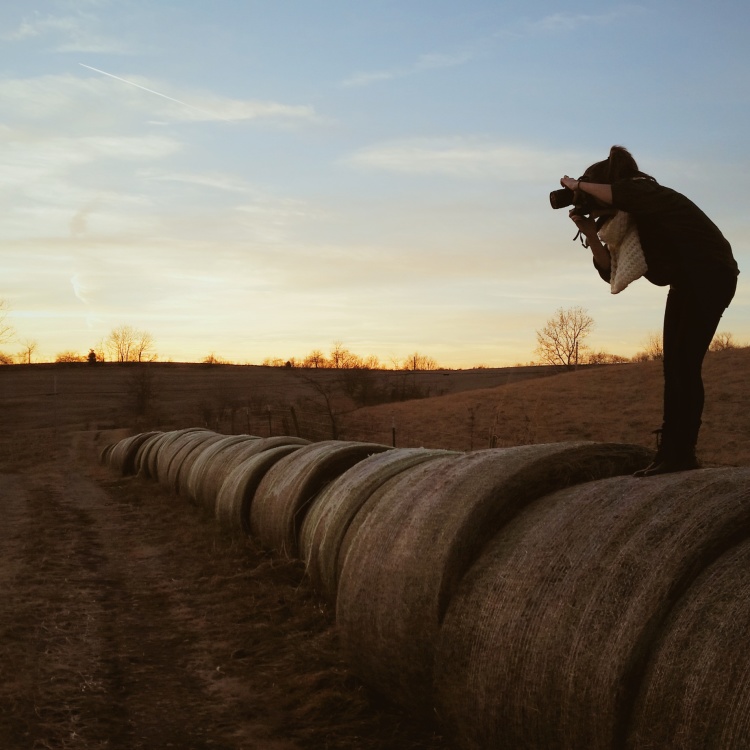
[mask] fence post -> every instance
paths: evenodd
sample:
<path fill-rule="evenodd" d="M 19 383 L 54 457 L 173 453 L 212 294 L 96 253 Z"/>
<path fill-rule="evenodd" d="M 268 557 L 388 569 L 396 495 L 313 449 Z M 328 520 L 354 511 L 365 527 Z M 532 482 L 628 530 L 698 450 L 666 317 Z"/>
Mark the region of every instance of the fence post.
<path fill-rule="evenodd" d="M 271 408 L 269 404 L 267 407 L 267 415 L 268 425 L 269 437 L 272 437 L 272 419 Z"/>
<path fill-rule="evenodd" d="M 395 418 L 393 418 L 392 421 L 392 447 L 396 448 L 396 431 Z"/>

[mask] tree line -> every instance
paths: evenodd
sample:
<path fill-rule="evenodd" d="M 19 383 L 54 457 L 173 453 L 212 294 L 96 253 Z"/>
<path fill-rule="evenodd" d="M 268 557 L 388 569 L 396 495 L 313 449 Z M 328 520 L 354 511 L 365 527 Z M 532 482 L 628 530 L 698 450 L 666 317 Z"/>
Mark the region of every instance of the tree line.
<path fill-rule="evenodd" d="M 661 334 L 652 333 L 648 335 L 643 349 L 631 358 L 592 349 L 586 340 L 595 328 L 594 320 L 584 308 L 578 306 L 566 309 L 560 307 L 536 333 L 537 345 L 535 352 L 537 359 L 529 365 L 549 365 L 569 371 L 581 365 L 626 363 L 661 359 L 663 355 Z M 399 370 L 414 372 L 441 369 L 436 360 L 417 351 L 401 359 L 392 358 L 389 364 L 384 364 L 374 355 L 363 357 L 353 352 L 337 340 L 327 354 L 316 348 L 301 358 L 267 358 L 261 362 L 262 366 L 291 368 L 302 370 L 327 369 L 352 371 Z M 58 353 L 54 361 L 58 363 L 75 362 L 153 362 L 158 360 L 153 336 L 147 331 L 127 325 L 119 325 L 85 355 L 69 350 Z M 0 351 L 0 364 L 30 364 L 38 349 L 38 342 L 32 339 L 19 340 L 21 348 L 15 355 Z M 15 340 L 15 330 L 8 320 L 9 307 L 6 300 L 0 299 L 0 345 Z M 741 347 L 730 332 L 717 332 L 710 347 L 712 352 Z M 206 364 L 230 364 L 212 352 L 201 361 Z"/>
<path fill-rule="evenodd" d="M 56 363 L 113 361 L 118 362 L 152 362 L 157 360 L 153 336 L 148 332 L 125 324 L 113 329 L 106 338 L 90 349 L 87 355 L 71 350 L 59 352 L 54 359 Z M 21 348 L 15 355 L 0 351 L 0 364 L 31 364 L 33 357 L 38 350 L 38 341 L 31 339 L 23 339 L 19 341 Z M 0 299 L 0 344 L 8 343 L 14 340 L 16 335 L 15 330 L 8 320 L 9 311 L 7 301 Z"/>
<path fill-rule="evenodd" d="M 566 309 L 560 308 L 547 321 L 544 327 L 536 331 L 537 345 L 535 352 L 538 357 L 538 362 L 532 363 L 549 365 L 566 370 L 574 370 L 578 365 L 601 364 L 609 364 L 658 360 L 663 359 L 663 345 L 661 333 L 652 333 L 648 336 L 643 350 L 629 358 L 601 351 L 595 351 L 587 344 L 586 339 L 594 329 L 595 324 L 593 319 L 584 308 L 578 306 Z M 717 332 L 708 350 L 714 352 L 730 349 L 739 348 L 730 332 Z"/>
<path fill-rule="evenodd" d="M 350 351 L 340 342 L 335 342 L 327 356 L 321 351 L 317 349 L 312 351 L 303 358 L 299 360 L 293 357 L 286 360 L 279 358 L 267 358 L 262 362 L 262 366 L 310 369 L 363 370 L 382 370 L 387 369 L 413 371 L 430 371 L 441 369 L 438 364 L 433 358 L 415 351 L 402 359 L 393 358 L 389 366 L 381 363 L 378 357 L 373 355 L 362 357 Z"/>

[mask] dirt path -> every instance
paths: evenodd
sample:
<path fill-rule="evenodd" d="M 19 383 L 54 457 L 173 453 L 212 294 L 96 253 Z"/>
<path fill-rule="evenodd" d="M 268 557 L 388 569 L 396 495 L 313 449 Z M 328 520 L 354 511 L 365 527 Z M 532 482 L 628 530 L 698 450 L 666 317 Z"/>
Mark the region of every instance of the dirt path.
<path fill-rule="evenodd" d="M 0 533 L 0 747 L 9 750 L 92 748 L 211 750 L 319 748 L 437 749 L 446 747 L 429 727 L 415 726 L 408 717 L 366 693 L 339 658 L 332 618 L 307 586 L 301 567 L 265 555 L 248 542 L 227 539 L 201 511 L 148 482 L 114 477 L 97 468 L 88 472 L 59 462 L 34 471 L 0 475 L 1 514 Z"/>

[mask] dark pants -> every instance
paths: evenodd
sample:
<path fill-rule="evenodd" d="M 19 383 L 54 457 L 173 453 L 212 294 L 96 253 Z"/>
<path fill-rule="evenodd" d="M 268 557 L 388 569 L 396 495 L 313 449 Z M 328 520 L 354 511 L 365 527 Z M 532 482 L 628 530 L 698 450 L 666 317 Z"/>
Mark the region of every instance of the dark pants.
<path fill-rule="evenodd" d="M 700 427 L 704 403 L 704 390 L 701 372 L 703 360 L 717 329 L 723 313 L 730 303 L 736 290 L 737 279 L 735 275 L 724 271 L 708 271 L 692 279 L 675 283 L 670 287 L 665 310 L 663 337 L 664 392 L 664 419 L 662 429 L 662 448 L 665 455 L 683 456 L 694 451 Z"/>

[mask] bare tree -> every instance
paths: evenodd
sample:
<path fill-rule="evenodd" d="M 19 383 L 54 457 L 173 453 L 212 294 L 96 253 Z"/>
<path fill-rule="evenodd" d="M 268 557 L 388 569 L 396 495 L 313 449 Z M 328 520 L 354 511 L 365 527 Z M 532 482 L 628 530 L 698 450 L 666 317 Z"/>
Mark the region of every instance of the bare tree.
<path fill-rule="evenodd" d="M 152 335 L 145 331 L 139 331 L 130 326 L 122 325 L 111 331 L 105 342 L 105 346 L 114 360 L 118 362 L 134 362 L 155 361 L 156 355 L 152 352 L 153 341 Z"/>
<path fill-rule="evenodd" d="M 306 356 L 302 363 L 302 367 L 313 369 L 317 369 L 326 367 L 326 358 L 320 350 L 314 350 Z"/>
<path fill-rule="evenodd" d="M 714 337 L 709 348 L 710 352 L 715 352 L 737 348 L 733 335 L 729 332 L 718 332 Z"/>
<path fill-rule="evenodd" d="M 630 361 L 627 357 L 609 353 L 604 351 L 594 352 L 592 351 L 588 353 L 586 361 L 587 364 L 611 364 L 626 363 Z"/>
<path fill-rule="evenodd" d="M 12 326 L 7 321 L 7 317 L 9 313 L 9 305 L 5 299 L 0 299 L 0 343 L 10 341 L 15 335 L 15 331 Z"/>
<path fill-rule="evenodd" d="M 154 346 L 153 338 L 151 334 L 145 331 L 136 331 L 134 344 L 133 348 L 134 360 L 138 362 L 153 362 L 156 358 L 156 354 L 153 350 Z"/>
<path fill-rule="evenodd" d="M 22 343 L 22 348 L 18 355 L 21 362 L 28 364 L 32 364 L 32 357 L 38 348 L 38 343 L 36 340 L 26 339 L 20 343 Z"/>
<path fill-rule="evenodd" d="M 55 357 L 55 363 L 78 363 L 87 361 L 85 357 L 77 352 L 71 350 L 67 350 L 59 353 Z"/>
<path fill-rule="evenodd" d="M 228 364 L 228 361 L 215 354 L 216 353 L 212 352 L 202 360 L 203 364 L 215 365 L 219 365 Z"/>
<path fill-rule="evenodd" d="M 341 342 L 335 342 L 329 356 L 329 364 L 332 369 L 344 369 L 360 366 L 360 358 L 344 347 Z"/>
<path fill-rule="evenodd" d="M 644 349 L 633 357 L 633 361 L 640 362 L 663 359 L 663 338 L 661 333 L 650 333 L 646 340 Z"/>
<path fill-rule="evenodd" d="M 120 362 L 126 362 L 130 360 L 131 350 L 135 336 L 135 332 L 133 328 L 129 326 L 122 325 L 112 330 L 104 343 L 113 360 Z"/>
<path fill-rule="evenodd" d="M 572 370 L 580 363 L 585 361 L 585 353 L 588 348 L 584 341 L 594 328 L 594 320 L 585 309 L 578 306 L 567 309 L 559 308 L 553 316 L 549 318 L 544 328 L 537 331 L 537 345 L 536 352 L 543 363 Z"/>
<path fill-rule="evenodd" d="M 402 365 L 401 369 L 412 371 L 430 371 L 438 369 L 438 364 L 434 359 L 428 356 L 420 354 L 419 352 L 415 352 L 407 357 L 406 357 Z"/>

